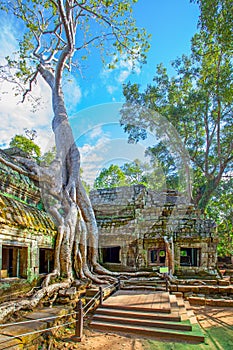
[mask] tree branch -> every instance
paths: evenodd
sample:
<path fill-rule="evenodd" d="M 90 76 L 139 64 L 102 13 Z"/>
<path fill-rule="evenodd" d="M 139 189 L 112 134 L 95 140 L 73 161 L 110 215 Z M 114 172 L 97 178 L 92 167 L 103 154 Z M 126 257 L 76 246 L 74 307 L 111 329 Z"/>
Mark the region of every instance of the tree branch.
<path fill-rule="evenodd" d="M 38 76 L 38 71 L 36 71 L 32 76 L 31 78 L 30 76 L 29 83 L 29 88 L 27 88 L 23 94 L 22 102 L 24 102 L 27 95 L 29 93 L 32 91 L 32 86 L 33 82 L 37 81 L 36 80 L 37 74 Z"/>
<path fill-rule="evenodd" d="M 42 66 L 44 65 L 40 64 L 38 67 L 38 71 L 39 71 L 41 75 L 51 88 L 53 90 L 55 82 L 55 79 L 53 73 L 49 71 L 49 70 Z"/>

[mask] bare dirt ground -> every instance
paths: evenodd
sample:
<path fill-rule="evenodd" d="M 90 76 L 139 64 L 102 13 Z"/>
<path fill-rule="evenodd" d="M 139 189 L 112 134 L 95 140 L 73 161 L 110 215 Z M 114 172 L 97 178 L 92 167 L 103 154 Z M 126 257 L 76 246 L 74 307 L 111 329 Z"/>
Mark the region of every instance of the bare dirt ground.
<path fill-rule="evenodd" d="M 150 350 L 159 349 L 157 350 L 172 349 L 189 349 L 223 350 L 229 350 L 233 349 L 233 307 L 227 307 L 225 308 L 221 307 L 197 306 L 192 307 L 200 325 L 204 332 L 207 340 L 205 344 L 192 345 L 186 344 L 177 344 L 155 341 L 149 341 L 132 336 L 125 336 L 117 334 L 107 333 L 101 333 L 92 331 L 89 327 L 85 327 L 83 339 L 80 343 L 74 343 L 71 337 L 75 331 L 67 331 L 65 335 L 61 339 L 54 342 L 51 348 L 62 349 L 67 349 L 72 350 L 76 349 L 83 350 Z"/>
<path fill-rule="evenodd" d="M 233 326 L 233 308 L 231 307 L 225 307 L 201 306 L 192 306 L 192 308 L 200 324 L 204 329 L 209 329 L 207 328 L 215 326 L 228 327 L 226 328 L 231 327 Z"/>

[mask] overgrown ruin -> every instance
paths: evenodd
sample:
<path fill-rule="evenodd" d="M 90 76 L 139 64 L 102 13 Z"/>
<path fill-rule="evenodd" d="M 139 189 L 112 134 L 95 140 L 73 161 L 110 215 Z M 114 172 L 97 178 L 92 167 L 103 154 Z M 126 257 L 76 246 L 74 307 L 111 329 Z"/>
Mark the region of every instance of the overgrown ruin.
<path fill-rule="evenodd" d="M 217 252 L 217 233 L 214 223 L 201 217 L 199 212 L 188 202 L 185 196 L 175 191 L 156 192 L 145 188 L 142 184 L 133 186 L 91 191 L 90 196 L 98 224 L 99 230 L 99 244 L 100 262 L 111 270 L 120 271 L 127 271 L 146 270 L 157 271 L 162 267 L 169 266 L 168 256 L 170 251 L 173 262 L 172 270 L 175 275 L 187 277 L 211 275 L 216 276 Z M 53 270 L 53 251 L 56 232 L 56 228 L 50 217 L 42 208 L 39 185 L 28 176 L 19 173 L 13 156 L 4 151 L 0 151 L 1 160 L 0 171 L 1 176 L 0 191 L 0 218 L 1 222 L 0 233 L 0 264 L 1 278 L 16 277 L 30 280 Z"/>
<path fill-rule="evenodd" d="M 56 234 L 56 227 L 48 214 L 42 210 L 42 206 L 39 185 L 26 175 L 20 174 L 17 170 L 17 164 L 12 156 L 3 151 L 0 151 L 1 162 L 0 163 L 0 174 L 1 178 L 0 185 L 0 265 L 1 279 L 12 277 L 23 278 L 30 281 L 41 274 L 50 272 L 53 268 L 53 255 L 54 241 Z M 13 169 L 11 164 L 16 165 Z"/>
<path fill-rule="evenodd" d="M 119 271 L 144 269 L 155 270 L 169 265 L 168 256 L 170 250 L 174 262 L 172 267 L 174 275 L 187 277 L 211 275 L 216 275 L 217 255 L 217 233 L 215 225 L 211 220 L 204 219 L 199 212 L 187 200 L 185 195 L 172 190 L 157 192 L 146 188 L 142 185 L 136 185 L 129 187 L 122 187 L 92 191 L 90 196 L 95 213 L 99 229 L 100 260 L 107 268 Z"/>

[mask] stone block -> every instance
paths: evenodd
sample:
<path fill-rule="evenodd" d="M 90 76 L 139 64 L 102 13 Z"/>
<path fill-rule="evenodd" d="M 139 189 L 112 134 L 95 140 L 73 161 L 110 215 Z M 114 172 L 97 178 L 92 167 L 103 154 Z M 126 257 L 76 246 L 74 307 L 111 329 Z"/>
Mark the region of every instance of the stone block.
<path fill-rule="evenodd" d="M 217 287 L 219 288 L 219 293 L 222 294 L 231 294 L 232 292 L 232 287 L 230 286 L 221 286 Z"/>
<path fill-rule="evenodd" d="M 233 300 L 217 299 L 206 299 L 206 301 L 205 305 L 220 307 L 232 307 L 233 305 Z"/>
<path fill-rule="evenodd" d="M 177 291 L 185 293 L 190 293 L 188 292 L 197 293 L 199 292 L 199 286 L 195 286 L 191 285 L 192 286 L 182 285 L 178 285 L 178 287 Z"/>
<path fill-rule="evenodd" d="M 23 345 L 23 344 L 19 339 L 4 335 L 0 335 L 0 350 L 6 349 L 10 349 L 19 350 L 24 348 Z"/>
<path fill-rule="evenodd" d="M 71 299 L 74 299 L 76 294 L 76 292 L 77 292 L 75 287 L 70 287 L 72 288 L 67 289 L 65 295 Z"/>
<path fill-rule="evenodd" d="M 171 291 L 173 295 L 175 291 L 176 292 L 177 292 L 177 288 L 178 290 L 177 285 L 170 285 L 169 290 L 170 288 L 170 293 Z"/>
<path fill-rule="evenodd" d="M 223 279 L 218 281 L 219 286 L 229 286 L 230 285 L 230 281 L 228 280 Z"/>
<path fill-rule="evenodd" d="M 182 298 L 183 297 L 183 293 L 181 292 L 175 292 L 177 291 L 171 293 L 176 296 L 178 298 Z"/>
<path fill-rule="evenodd" d="M 215 287 L 218 283 L 218 281 L 213 279 L 214 280 L 205 280 L 205 283 L 209 285 L 214 285 Z"/>
<path fill-rule="evenodd" d="M 2 328 L 1 333 L 5 335 L 9 335 L 14 336 L 21 339 L 24 345 L 31 343 L 34 339 L 38 338 L 38 333 L 34 333 L 35 331 L 39 331 L 43 332 L 43 330 L 47 328 L 47 323 L 45 322 L 31 321 L 33 322 L 28 323 L 9 326 Z"/>
<path fill-rule="evenodd" d="M 199 286 L 199 292 L 202 294 L 212 294 L 210 293 L 215 294 L 219 292 L 219 291 L 218 287 L 213 286 L 201 285 L 203 286 Z"/>
<path fill-rule="evenodd" d="M 192 305 L 205 305 L 205 300 L 207 299 L 199 297 L 194 297 L 192 296 L 188 298 L 188 300 L 191 306 Z"/>

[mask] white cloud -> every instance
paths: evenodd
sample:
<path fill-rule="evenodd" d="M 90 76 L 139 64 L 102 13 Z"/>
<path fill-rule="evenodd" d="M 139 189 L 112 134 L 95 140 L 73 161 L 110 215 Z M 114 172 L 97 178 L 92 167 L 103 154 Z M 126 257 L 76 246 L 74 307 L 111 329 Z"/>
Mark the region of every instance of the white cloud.
<path fill-rule="evenodd" d="M 12 84 L 3 81 L 0 86 L 1 90 L 5 92 L 1 97 L 1 105 L 0 116 L 2 123 L 1 122 L 0 136 L 1 144 L 5 144 L 7 147 L 12 137 L 13 137 L 17 134 L 24 134 L 24 128 L 32 129 L 36 129 L 38 136 L 35 142 L 43 149 L 47 142 L 48 138 L 51 133 L 51 121 L 53 115 L 51 105 L 51 93 L 49 87 L 40 79 L 38 79 L 35 96 L 41 99 L 41 105 L 37 111 L 33 112 L 31 102 L 27 100 L 23 103 L 20 102 L 20 96 L 15 96 Z"/>
<path fill-rule="evenodd" d="M 119 75 L 116 79 L 120 84 L 124 83 L 126 79 L 127 79 L 131 72 L 128 70 L 125 70 L 121 71 Z"/>
<path fill-rule="evenodd" d="M 68 107 L 69 105 L 69 109 L 73 111 L 73 110 L 75 111 L 77 106 L 80 102 L 82 97 L 82 92 L 80 87 L 75 80 L 76 79 L 72 79 L 68 81 L 66 81 L 63 85 L 63 90 L 65 97 L 65 102 Z"/>
<path fill-rule="evenodd" d="M 93 184 L 94 181 L 97 175 L 97 174 L 102 167 L 102 165 L 104 161 L 107 149 L 107 147 L 106 146 L 109 140 L 104 134 L 102 137 L 98 139 L 94 145 L 89 144 L 85 144 L 85 145 L 79 148 L 80 153 L 81 157 L 81 167 L 83 171 L 83 175 L 82 176 L 85 181 L 90 184 Z"/>
<path fill-rule="evenodd" d="M 11 139 L 17 134 L 24 134 L 24 129 L 35 129 L 38 136 L 35 141 L 41 148 L 42 152 L 46 151 L 48 147 L 47 145 L 52 135 L 51 124 L 53 116 L 51 91 L 49 87 L 42 78 L 38 77 L 37 84 L 33 86 L 33 97 L 40 100 L 40 104 L 34 112 L 32 106 L 33 99 L 29 100 L 25 100 L 23 104 L 19 101 L 23 98 L 19 95 L 15 96 L 14 84 L 4 81 L 0 81 L 0 102 L 1 106 L 0 111 L 1 124 L 0 135 L 0 147 L 8 147 Z M 19 34 L 14 24 L 4 16 L 1 16 L 0 29 L 0 43 L 1 47 L 0 64 L 5 65 L 6 62 L 4 58 L 8 55 L 10 56 L 18 50 L 18 42 L 16 38 Z M 82 96 L 81 89 L 74 79 L 73 80 L 64 84 L 64 88 L 65 102 L 69 109 L 74 111 Z"/>
<path fill-rule="evenodd" d="M 1 16 L 0 33 L 1 53 L 0 58 L 0 62 L 3 63 L 6 56 L 17 50 L 17 45 L 18 45 L 16 37 L 16 29 L 14 25 L 4 17 Z"/>
<path fill-rule="evenodd" d="M 107 91 L 112 95 L 119 89 L 123 88 L 121 86 L 133 72 L 137 74 L 138 76 L 141 72 L 141 68 L 138 62 L 134 62 L 130 59 L 126 59 L 126 55 L 123 55 L 118 58 L 118 62 L 115 65 L 115 69 L 111 69 L 105 68 L 101 70 L 100 76 L 102 80 L 107 86 Z M 110 64 L 114 64 L 113 60 Z"/>
<path fill-rule="evenodd" d="M 35 99 L 40 98 L 40 106 L 36 112 L 33 111 L 32 102 L 33 100 L 26 99 L 24 103 L 21 103 L 22 97 L 21 95 L 16 96 L 15 85 L 5 81 L 0 81 L 0 89 L 1 93 L 0 98 L 1 107 L 0 112 L 1 123 L 0 136 L 0 142 L 1 146 L 8 147 L 11 139 L 13 137 L 17 134 L 24 134 L 24 128 L 33 129 L 37 131 L 38 136 L 35 141 L 41 148 L 43 150 L 52 132 L 51 129 L 51 120 L 53 115 L 51 105 L 51 93 L 49 88 L 42 79 L 38 78 L 37 83 L 34 87 L 35 94 L 33 94 Z M 5 57 L 9 55 L 10 56 L 18 50 L 18 45 L 17 36 L 18 34 L 16 24 L 12 22 L 7 16 L 1 16 L 0 33 L 0 40 L 1 50 L 0 63 L 4 66 L 6 64 Z"/>
<path fill-rule="evenodd" d="M 108 85 L 107 87 L 107 91 L 112 95 L 114 92 L 118 90 L 117 86 L 113 85 Z"/>
<path fill-rule="evenodd" d="M 83 171 L 82 177 L 88 184 L 93 185 L 95 179 L 103 168 L 107 167 L 111 164 L 119 163 L 124 164 L 123 163 L 132 161 L 136 159 L 139 159 L 145 162 L 146 161 L 145 154 L 145 147 L 141 144 L 129 144 L 126 139 L 119 138 L 111 139 L 105 135 L 97 141 L 95 145 L 86 144 L 80 148 L 81 160 L 81 167 Z"/>
<path fill-rule="evenodd" d="M 100 126 L 96 126 L 95 129 L 94 127 L 90 134 L 90 138 L 93 139 L 94 139 L 101 136 L 102 134 L 103 136 L 103 131 L 101 125 L 98 125 Z"/>

